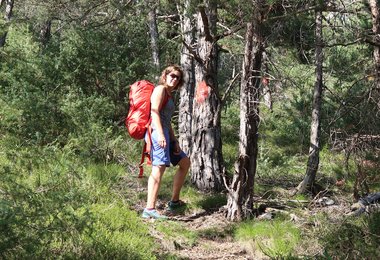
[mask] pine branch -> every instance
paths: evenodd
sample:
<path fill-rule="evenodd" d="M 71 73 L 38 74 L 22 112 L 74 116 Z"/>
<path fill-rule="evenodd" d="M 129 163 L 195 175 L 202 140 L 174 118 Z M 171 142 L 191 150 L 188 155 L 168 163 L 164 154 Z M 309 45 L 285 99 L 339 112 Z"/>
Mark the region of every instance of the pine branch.
<path fill-rule="evenodd" d="M 231 91 L 233 86 L 235 82 L 238 78 L 240 76 L 240 72 L 238 73 L 237 73 L 233 79 L 231 81 L 224 94 L 221 99 L 221 102 L 224 103 L 227 97 Z"/>
<path fill-rule="evenodd" d="M 345 47 L 357 44 L 364 43 L 370 44 L 372 46 L 380 47 L 380 42 L 379 42 L 375 40 L 371 37 L 361 37 L 351 42 L 345 42 L 330 44 L 324 44 L 323 47 L 328 48 L 339 46 L 343 46 Z"/>
<path fill-rule="evenodd" d="M 227 27 L 220 23 L 218 23 L 216 24 L 223 28 L 227 30 L 222 34 L 215 37 L 215 41 L 217 41 L 231 35 L 236 35 L 238 38 L 243 39 L 245 38 L 241 35 L 235 34 L 246 26 L 244 25 L 240 25 L 235 28 L 231 29 Z"/>
<path fill-rule="evenodd" d="M 203 59 L 195 52 L 191 46 L 190 46 L 183 40 L 182 42 L 184 45 L 188 50 L 191 55 L 199 64 L 203 65 L 204 63 Z"/>

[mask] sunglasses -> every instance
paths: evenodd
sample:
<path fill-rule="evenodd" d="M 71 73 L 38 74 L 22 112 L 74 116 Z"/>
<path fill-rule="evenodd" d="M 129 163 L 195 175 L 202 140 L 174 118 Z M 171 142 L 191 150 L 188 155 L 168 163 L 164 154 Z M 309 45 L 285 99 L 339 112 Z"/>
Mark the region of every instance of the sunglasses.
<path fill-rule="evenodd" d="M 167 74 L 172 78 L 178 80 L 180 79 L 180 76 L 172 73 L 171 74 Z"/>

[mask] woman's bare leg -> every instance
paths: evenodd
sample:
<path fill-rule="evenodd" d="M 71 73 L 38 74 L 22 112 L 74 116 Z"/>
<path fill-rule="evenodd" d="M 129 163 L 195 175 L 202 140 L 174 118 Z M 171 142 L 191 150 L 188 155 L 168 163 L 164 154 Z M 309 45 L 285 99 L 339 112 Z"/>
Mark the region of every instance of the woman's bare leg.
<path fill-rule="evenodd" d="M 174 174 L 173 183 L 173 191 L 171 200 L 174 201 L 178 201 L 179 199 L 181 189 L 184 183 L 185 179 L 190 167 L 190 161 L 188 157 L 183 157 L 178 164 L 179 166 L 175 175 Z"/>
<path fill-rule="evenodd" d="M 165 165 L 160 165 L 162 166 L 152 166 L 152 171 L 150 177 L 149 175 L 148 184 L 148 191 L 146 208 L 150 209 L 151 208 L 155 208 L 159 189 L 160 187 L 162 177 L 165 171 L 166 167 Z"/>

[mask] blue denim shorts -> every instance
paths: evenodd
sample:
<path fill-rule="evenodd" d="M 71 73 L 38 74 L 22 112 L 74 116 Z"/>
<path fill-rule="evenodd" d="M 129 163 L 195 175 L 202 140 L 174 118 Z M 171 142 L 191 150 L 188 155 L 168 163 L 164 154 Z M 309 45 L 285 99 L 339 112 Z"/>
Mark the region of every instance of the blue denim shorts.
<path fill-rule="evenodd" d="M 175 142 L 168 142 L 169 139 L 170 141 L 169 133 L 169 129 L 164 129 L 164 134 L 168 145 L 164 148 L 163 148 L 159 145 L 157 141 L 158 137 L 158 132 L 153 129 L 152 130 L 151 138 L 152 142 L 150 155 L 152 164 L 153 166 L 157 166 L 164 165 L 168 167 L 170 166 L 170 162 L 173 166 L 176 166 L 180 161 L 182 159 L 188 156 L 182 151 L 178 154 L 174 154 L 174 148 Z"/>

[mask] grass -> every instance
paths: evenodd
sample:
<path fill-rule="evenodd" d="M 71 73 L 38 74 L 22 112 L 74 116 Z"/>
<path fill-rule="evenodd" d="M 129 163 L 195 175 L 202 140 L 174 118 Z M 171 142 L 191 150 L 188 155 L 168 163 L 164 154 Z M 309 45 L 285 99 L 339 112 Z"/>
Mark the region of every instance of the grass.
<path fill-rule="evenodd" d="M 348 259 L 355 259 L 359 258 L 364 259 L 377 259 L 380 257 L 380 253 L 378 249 L 380 244 L 380 212 L 376 212 L 368 216 L 367 215 L 363 215 L 357 218 L 349 218 L 344 222 L 340 223 L 337 225 L 328 225 L 320 232 L 321 236 L 320 239 L 325 248 L 326 252 L 330 258 L 342 257 Z"/>
<path fill-rule="evenodd" d="M 307 204 L 297 201 L 311 201 L 312 196 L 306 195 L 289 196 L 288 189 L 297 185 L 305 171 L 306 155 L 294 153 L 297 149 L 283 149 L 274 145 L 271 139 L 278 141 L 276 136 L 272 137 L 268 135 L 266 141 L 260 143 L 258 169 L 255 181 L 255 194 L 264 198 L 296 201 L 287 205 L 289 213 L 294 214 L 304 220 L 296 224 L 291 222 L 288 214 L 276 214 L 274 219 L 270 221 L 251 220 L 218 228 L 213 227 L 196 230 L 173 221 L 150 223 L 142 221 L 137 210 L 130 210 L 134 205 L 145 202 L 146 192 L 140 190 L 146 187 L 151 168 L 145 167 L 145 178 L 137 179 L 136 165 L 139 161 L 141 143 L 128 140 L 124 142 L 125 146 L 132 147 L 133 152 L 122 150 L 123 141 L 117 138 L 112 155 L 115 160 L 93 160 L 81 157 L 72 149 L 53 145 L 41 147 L 28 147 L 8 135 L 0 140 L 0 229 L 3 235 L 0 239 L 0 258 L 71 258 L 118 259 L 176 259 L 175 252 L 169 252 L 165 246 L 157 242 L 157 233 L 167 243 L 179 245 L 186 248 L 194 247 L 201 241 L 209 239 L 215 241 L 233 238 L 236 242 L 246 245 L 251 255 L 275 258 L 317 257 L 324 258 L 371 258 L 380 257 L 378 250 L 380 243 L 380 214 L 376 213 L 358 218 L 345 218 L 338 216 L 334 220 L 327 213 L 311 214 L 306 208 Z M 325 149 L 321 151 L 321 169 L 316 180 L 325 186 L 332 195 L 351 196 L 353 179 L 345 173 L 343 156 Z M 182 214 L 204 211 L 211 212 L 227 204 L 226 194 L 202 194 L 189 184 L 189 175 L 180 197 L 188 203 Z M 233 126 L 237 111 L 232 110 L 226 119 L 232 120 L 225 129 L 228 133 L 224 136 L 225 144 L 223 148 L 227 168 L 233 171 L 233 164 L 237 154 L 235 139 L 237 130 Z M 170 199 L 175 168 L 169 168 L 164 175 L 159 197 L 164 203 Z M 371 189 L 375 191 L 379 184 L 376 180 L 377 173 L 375 169 L 369 176 L 373 179 Z M 347 177 L 345 187 L 334 187 L 335 180 Z M 351 162 L 349 169 L 353 173 L 356 169 Z"/>
<path fill-rule="evenodd" d="M 0 239 L 0 258 L 80 258 L 103 259 L 156 259 L 157 247 L 146 226 L 136 212 L 131 211 L 123 198 L 114 193 L 113 186 L 125 172 L 124 168 L 118 164 L 99 164 L 81 159 L 63 150 L 52 147 L 44 148 L 24 147 L 0 154 L 1 165 L 0 170 L 0 228 L 2 235 Z"/>
<path fill-rule="evenodd" d="M 156 225 L 156 229 L 162 233 L 160 234 L 163 234 L 165 240 L 172 242 L 174 245 L 178 245 L 186 247 L 191 247 L 195 245 L 199 236 L 195 231 L 184 229 L 182 223 L 178 222 L 167 221 L 165 222 L 160 222 Z"/>
<path fill-rule="evenodd" d="M 372 259 L 379 258 L 378 249 L 380 245 L 378 232 L 380 223 L 378 214 L 360 217 L 360 222 L 356 219 L 345 219 L 343 215 L 333 216 L 328 213 L 315 214 L 308 220 L 310 214 L 305 208 L 309 203 L 290 203 L 289 212 L 305 220 L 305 224 L 297 226 L 289 222 L 289 218 L 277 215 L 273 221 L 250 221 L 235 225 L 235 239 L 246 244 L 256 253 L 260 252 L 264 255 L 277 259 L 303 257 L 307 259 L 311 256 L 323 259 L 340 258 L 351 259 Z M 273 113 L 268 113 L 264 107 L 262 111 L 270 116 L 262 115 L 264 119 L 261 125 L 258 164 L 255 182 L 255 194 L 270 199 L 301 201 L 310 202 L 313 196 L 303 195 L 289 196 L 288 190 L 297 186 L 304 176 L 306 170 L 307 154 L 307 139 L 298 139 L 305 133 L 295 132 L 295 127 L 298 123 L 298 129 L 308 129 L 308 124 L 304 125 L 301 121 L 290 122 L 283 109 L 278 109 L 275 105 Z M 356 168 L 352 160 L 349 161 L 348 172 L 345 166 L 345 158 L 343 153 L 332 152 L 325 146 L 320 153 L 320 166 L 316 181 L 330 194 L 327 196 L 338 196 L 343 199 L 343 203 L 352 202 L 353 186 Z M 233 164 L 237 157 L 236 136 L 237 130 L 232 127 L 238 117 L 238 111 L 230 108 L 225 111 L 223 119 L 223 153 L 227 170 L 233 172 Z M 376 177 L 378 170 L 374 172 L 368 172 L 371 191 L 379 191 L 380 184 Z M 346 180 L 343 186 L 335 186 L 336 180 Z"/>
<path fill-rule="evenodd" d="M 144 223 L 140 218 L 138 212 L 129 210 L 129 206 L 139 201 L 144 201 L 146 196 L 145 192 L 136 193 L 134 188 L 130 188 L 121 180 L 130 174 L 123 165 L 114 163 L 102 164 L 81 160 L 62 150 L 52 148 L 37 151 L 24 149 L 0 154 L 2 183 L 0 189 L 13 191 L 6 196 L 1 195 L 0 212 L 0 227 L 4 235 L 0 240 L 1 256 L 6 258 L 19 257 L 27 258 L 32 256 L 49 257 L 83 258 L 176 259 L 175 255 L 162 250 L 162 245 L 157 244 L 151 232 L 152 228 L 161 234 L 165 241 L 189 248 L 197 245 L 201 238 L 215 240 L 228 238 L 232 232 L 236 241 L 246 245 L 252 255 L 260 254 L 274 258 L 293 258 L 300 256 L 340 257 L 340 251 L 347 257 L 357 258 L 359 254 L 366 257 L 378 255 L 380 215 L 376 214 L 334 223 L 326 214 L 316 214 L 305 223 L 318 223 L 318 225 L 296 225 L 289 221 L 289 215 L 277 214 L 273 221 L 262 221 L 254 220 L 233 224 L 224 229 L 210 228 L 195 230 L 183 227 L 180 222 L 171 221 L 151 224 Z M 307 201 L 311 198 L 305 194 L 289 198 L 284 187 L 283 177 L 290 181 L 301 174 L 286 175 L 284 171 L 279 176 L 275 169 L 257 177 L 256 194 L 261 195 L 265 193 L 273 199 L 277 198 Z M 186 212 L 216 209 L 226 204 L 226 194 L 201 194 L 187 182 L 180 195 L 187 203 Z M 340 158 L 325 151 L 321 159 L 328 179 L 333 179 L 341 162 Z M 165 201 L 170 199 L 174 169 L 169 169 L 165 174 L 159 197 Z M 303 203 L 293 203 L 291 212 L 303 218 Z M 302 160 L 295 159 L 287 163 L 288 171 L 301 166 Z M 147 177 L 141 180 L 136 178 L 134 184 L 145 188 Z M 147 167 L 146 176 L 150 173 Z M 15 252 L 16 247 L 22 249 Z M 23 156 L 8 156 L 18 154 Z"/>
<path fill-rule="evenodd" d="M 90 249 L 90 253 L 96 253 L 95 258 L 102 259 L 106 258 L 127 259 L 154 259 L 154 251 L 159 250 L 153 239 L 149 234 L 149 231 L 147 226 L 142 225 L 140 217 L 134 212 L 127 209 L 124 205 L 115 203 L 117 204 L 97 204 L 90 208 L 90 212 L 94 217 L 92 225 L 82 234 L 83 241 L 85 241 L 85 248 Z M 91 252 L 95 249 L 95 252 Z"/>
<path fill-rule="evenodd" d="M 295 253 L 294 250 L 301 238 L 301 232 L 295 225 L 287 221 L 282 220 L 269 221 L 248 221 L 239 225 L 236 229 L 235 234 L 236 239 L 250 245 L 253 252 L 260 251 L 265 255 L 271 258 L 286 258 L 290 257 Z"/>

